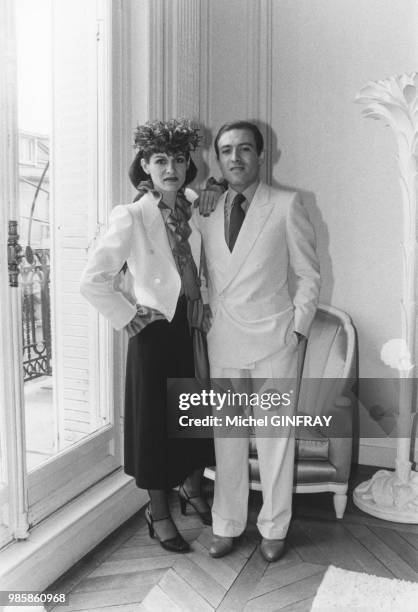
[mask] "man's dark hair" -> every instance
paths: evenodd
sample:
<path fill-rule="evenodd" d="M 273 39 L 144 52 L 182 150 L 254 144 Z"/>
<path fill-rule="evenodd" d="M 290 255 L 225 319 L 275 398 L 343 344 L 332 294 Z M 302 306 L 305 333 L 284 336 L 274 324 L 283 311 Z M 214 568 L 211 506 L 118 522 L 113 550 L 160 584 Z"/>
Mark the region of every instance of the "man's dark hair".
<path fill-rule="evenodd" d="M 254 123 L 247 121 L 241 120 L 224 124 L 219 130 L 217 134 L 214 142 L 214 146 L 217 158 L 219 158 L 219 150 L 218 143 L 221 136 L 225 133 L 232 130 L 237 130 L 244 129 L 252 132 L 254 137 L 256 146 L 257 154 L 260 155 L 264 148 L 264 140 L 262 135 L 258 127 Z"/>

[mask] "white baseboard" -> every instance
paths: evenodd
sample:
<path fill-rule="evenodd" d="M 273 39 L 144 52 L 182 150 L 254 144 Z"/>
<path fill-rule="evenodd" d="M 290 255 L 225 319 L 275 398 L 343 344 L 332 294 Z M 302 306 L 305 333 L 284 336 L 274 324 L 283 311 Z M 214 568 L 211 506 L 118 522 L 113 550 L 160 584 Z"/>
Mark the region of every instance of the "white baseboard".
<path fill-rule="evenodd" d="M 132 478 L 127 477 L 121 470 L 109 476 L 34 528 L 27 540 L 13 543 L 0 552 L 0 589 L 5 590 L 23 590 L 42 591 L 57 579 L 107 536 L 136 512 L 145 504 L 148 498 L 146 491 L 137 488 Z"/>
<path fill-rule="evenodd" d="M 396 440 L 391 440 L 386 442 L 381 440 L 362 441 L 359 447 L 359 457 L 358 462 L 362 465 L 366 465 L 375 466 L 381 468 L 386 468 L 395 469 L 396 450 Z M 418 450 L 416 450 L 414 459 L 418 464 Z"/>

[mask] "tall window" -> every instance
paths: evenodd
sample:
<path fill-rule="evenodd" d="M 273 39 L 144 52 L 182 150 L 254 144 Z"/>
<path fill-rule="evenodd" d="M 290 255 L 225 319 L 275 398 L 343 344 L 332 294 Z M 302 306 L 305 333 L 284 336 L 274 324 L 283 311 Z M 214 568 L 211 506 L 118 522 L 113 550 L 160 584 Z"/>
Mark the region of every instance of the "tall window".
<path fill-rule="evenodd" d="M 4 78 L 11 85 L 9 97 L 0 99 L 1 110 L 8 118 L 6 129 L 17 145 L 13 176 L 2 166 L 0 170 L 1 179 L 10 183 L 11 197 L 2 217 L 17 220 L 23 257 L 19 261 L 18 288 L 9 288 L 3 311 L 3 323 L 14 330 L 7 342 L 15 365 L 11 374 L 1 374 L 5 399 L 20 418 L 7 420 L 7 405 L 0 408 L 7 436 L 0 437 L 3 461 L 3 497 L 12 514 L 21 516 L 20 524 L 30 527 L 120 465 L 119 440 L 115 425 L 118 420 L 114 413 L 112 373 L 112 335 L 106 323 L 88 306 L 79 293 L 79 279 L 86 261 L 88 249 L 100 227 L 105 223 L 110 202 L 111 82 L 111 0 L 59 0 L 6 0 L 11 18 L 2 26 L 13 45 L 14 57 Z M 4 266 L 0 270 L 2 289 L 8 284 Z M 10 502 L 10 489 L 18 489 L 14 502 Z M 6 518 L 5 525 L 13 533 L 13 520 Z"/>
<path fill-rule="evenodd" d="M 56 424 L 58 415 L 54 409 L 53 392 L 56 382 L 52 366 L 51 302 L 51 254 L 50 225 L 51 188 L 52 94 L 52 49 L 51 0 L 16 0 L 17 95 L 18 163 L 18 200 L 20 241 L 25 250 L 25 255 L 21 263 L 20 276 L 22 311 L 23 368 L 27 468 L 31 470 L 56 453 L 60 446 Z"/>

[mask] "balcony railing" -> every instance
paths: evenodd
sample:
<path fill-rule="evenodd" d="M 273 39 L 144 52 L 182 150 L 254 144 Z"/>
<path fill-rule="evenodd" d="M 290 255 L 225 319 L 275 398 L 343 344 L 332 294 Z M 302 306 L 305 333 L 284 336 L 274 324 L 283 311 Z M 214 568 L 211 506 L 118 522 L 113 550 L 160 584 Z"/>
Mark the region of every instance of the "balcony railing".
<path fill-rule="evenodd" d="M 51 321 L 50 298 L 50 260 L 49 249 L 33 249 L 33 263 L 28 262 L 27 258 L 23 258 L 20 269 L 22 293 L 22 312 L 23 352 L 24 382 L 46 375 L 52 376 L 51 355 Z"/>

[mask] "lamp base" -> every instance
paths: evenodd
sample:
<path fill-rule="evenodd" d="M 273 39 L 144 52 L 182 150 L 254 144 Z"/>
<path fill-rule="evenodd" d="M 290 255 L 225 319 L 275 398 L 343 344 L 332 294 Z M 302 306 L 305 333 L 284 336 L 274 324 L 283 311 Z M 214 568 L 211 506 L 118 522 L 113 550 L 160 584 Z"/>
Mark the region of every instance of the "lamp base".
<path fill-rule="evenodd" d="M 353 493 L 353 500 L 356 506 L 363 511 L 373 516 L 386 520 L 401 523 L 418 523 L 418 473 L 410 471 L 407 477 L 401 479 L 396 472 L 384 470 L 378 470 L 370 480 L 364 482 L 357 486 Z"/>

